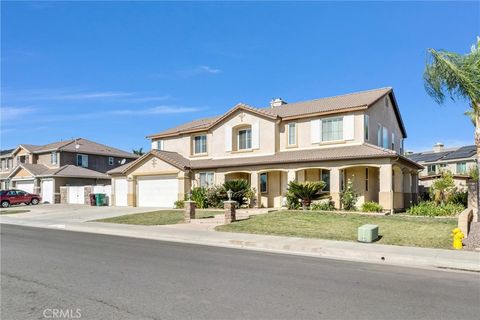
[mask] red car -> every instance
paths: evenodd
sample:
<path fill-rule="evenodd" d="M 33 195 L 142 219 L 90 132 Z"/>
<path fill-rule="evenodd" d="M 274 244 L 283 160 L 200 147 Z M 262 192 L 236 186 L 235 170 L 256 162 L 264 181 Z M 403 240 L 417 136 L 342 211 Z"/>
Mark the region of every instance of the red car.
<path fill-rule="evenodd" d="M 31 194 L 21 190 L 0 190 L 0 201 L 1 207 L 6 208 L 11 205 L 24 203 L 28 205 L 28 204 L 37 205 L 41 201 L 41 197 L 36 194 Z"/>

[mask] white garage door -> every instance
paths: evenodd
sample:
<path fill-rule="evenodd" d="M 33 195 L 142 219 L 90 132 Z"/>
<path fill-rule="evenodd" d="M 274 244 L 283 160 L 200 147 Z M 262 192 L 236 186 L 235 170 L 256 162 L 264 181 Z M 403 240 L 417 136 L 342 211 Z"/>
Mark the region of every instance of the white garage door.
<path fill-rule="evenodd" d="M 164 207 L 173 208 L 175 200 L 178 200 L 178 179 L 174 176 L 147 176 L 138 178 L 137 188 L 138 206 L 143 207 Z"/>
<path fill-rule="evenodd" d="M 127 206 L 127 199 L 128 187 L 127 180 L 125 179 L 115 179 L 114 185 L 115 193 L 115 205 L 118 206 Z"/>
<path fill-rule="evenodd" d="M 54 203 L 54 185 L 53 180 L 42 180 L 41 185 L 41 193 L 42 201 L 45 202 L 50 203 L 50 204 Z"/>
<path fill-rule="evenodd" d="M 34 181 L 32 180 L 28 180 L 24 181 L 16 181 L 16 189 L 24 191 L 30 193 L 34 193 Z"/>
<path fill-rule="evenodd" d="M 68 189 L 68 203 L 71 204 L 85 204 L 84 193 L 84 186 L 69 186 Z"/>

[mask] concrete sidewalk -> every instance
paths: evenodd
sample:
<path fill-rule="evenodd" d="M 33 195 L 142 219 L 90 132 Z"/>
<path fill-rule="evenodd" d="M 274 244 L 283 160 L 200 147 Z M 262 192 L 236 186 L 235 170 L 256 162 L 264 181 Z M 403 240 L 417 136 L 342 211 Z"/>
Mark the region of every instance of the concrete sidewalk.
<path fill-rule="evenodd" d="M 0 216 L 0 223 L 55 229 L 148 239 L 204 245 L 272 252 L 334 259 L 411 267 L 448 269 L 480 272 L 480 252 L 460 251 L 372 244 L 291 237 L 218 232 L 212 230 L 198 229 L 188 224 L 161 226 L 144 226 L 104 223 L 98 222 L 66 222 L 46 219 L 38 220 L 22 219 L 11 216 Z"/>

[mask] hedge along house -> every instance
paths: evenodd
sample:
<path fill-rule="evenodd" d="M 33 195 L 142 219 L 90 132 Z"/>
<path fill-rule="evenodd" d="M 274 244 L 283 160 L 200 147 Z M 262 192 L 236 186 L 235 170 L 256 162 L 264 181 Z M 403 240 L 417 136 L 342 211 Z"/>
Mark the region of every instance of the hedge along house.
<path fill-rule="evenodd" d="M 402 156 L 403 143 L 406 133 L 392 88 L 384 88 L 339 96 L 295 103 L 287 103 L 280 99 L 273 100 L 268 108 L 257 108 L 244 104 L 237 105 L 221 116 L 193 121 L 148 137 L 152 143 L 152 151 L 131 163 L 107 172 L 112 176 L 113 203 L 117 205 L 172 207 L 175 200 L 183 199 L 192 187 L 220 184 L 228 179 L 246 179 L 256 191 L 256 206 L 283 207 L 289 181 L 326 181 L 325 191 L 329 192 L 336 207 L 340 208 L 340 195 L 349 179 L 353 182 L 354 188 L 360 195 L 358 205 L 366 201 L 378 201 L 385 209 L 396 210 L 404 209 L 417 200 L 418 171 L 424 167 Z"/>

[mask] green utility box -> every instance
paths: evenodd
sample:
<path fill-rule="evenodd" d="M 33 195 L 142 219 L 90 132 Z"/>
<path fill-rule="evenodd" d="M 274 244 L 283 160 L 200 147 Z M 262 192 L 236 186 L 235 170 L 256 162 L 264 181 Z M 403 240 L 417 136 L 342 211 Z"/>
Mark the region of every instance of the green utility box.
<path fill-rule="evenodd" d="M 365 224 L 358 228 L 358 240 L 359 242 L 370 243 L 376 241 L 378 238 L 379 233 L 379 229 L 378 225 L 369 224 Z"/>
<path fill-rule="evenodd" d="M 105 199 L 106 195 L 104 194 L 97 193 L 96 195 L 95 193 L 96 205 L 99 206 L 104 206 L 105 204 Z"/>

